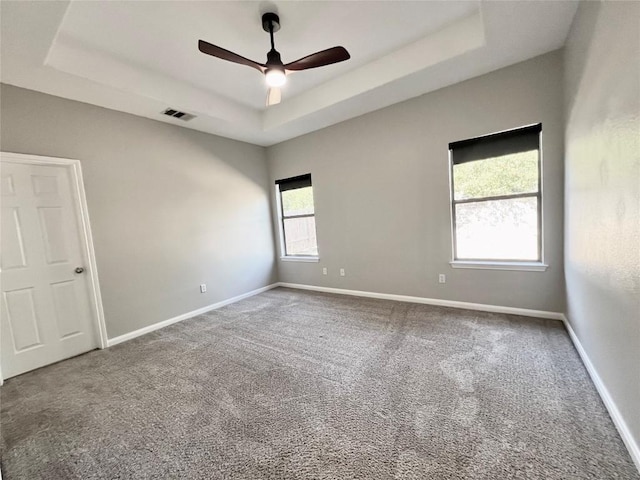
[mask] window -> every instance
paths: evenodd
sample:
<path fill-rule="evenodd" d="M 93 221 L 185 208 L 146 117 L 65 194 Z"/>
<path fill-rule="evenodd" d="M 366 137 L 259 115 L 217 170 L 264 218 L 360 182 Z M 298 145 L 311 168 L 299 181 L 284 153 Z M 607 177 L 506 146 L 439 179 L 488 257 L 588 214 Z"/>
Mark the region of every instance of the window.
<path fill-rule="evenodd" d="M 540 140 L 541 124 L 449 144 L 451 162 L 453 238 L 453 267 L 467 262 L 467 266 L 495 264 L 503 266 L 507 264 L 542 264 L 541 177 Z"/>
<path fill-rule="evenodd" d="M 313 192 L 310 174 L 299 176 L 276 181 L 278 207 L 281 227 L 280 227 L 283 258 L 298 259 L 317 259 L 318 255 L 316 236 Z"/>

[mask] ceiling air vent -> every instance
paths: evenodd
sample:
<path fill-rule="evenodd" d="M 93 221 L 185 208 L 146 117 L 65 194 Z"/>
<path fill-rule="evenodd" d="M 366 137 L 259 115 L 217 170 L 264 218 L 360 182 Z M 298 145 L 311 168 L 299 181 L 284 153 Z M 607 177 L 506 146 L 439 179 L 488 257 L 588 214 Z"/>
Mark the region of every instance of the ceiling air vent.
<path fill-rule="evenodd" d="M 188 121 L 196 117 L 196 116 L 188 113 L 169 108 L 162 112 L 165 115 L 180 119 L 184 121 Z"/>

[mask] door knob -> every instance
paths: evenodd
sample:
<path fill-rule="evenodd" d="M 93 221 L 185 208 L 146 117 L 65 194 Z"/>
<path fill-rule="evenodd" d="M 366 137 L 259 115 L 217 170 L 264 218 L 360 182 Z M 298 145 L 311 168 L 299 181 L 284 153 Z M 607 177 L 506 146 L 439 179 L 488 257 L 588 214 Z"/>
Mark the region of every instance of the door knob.
<path fill-rule="evenodd" d="M 83 267 L 79 267 L 75 268 L 75 274 L 80 274 L 84 272 L 84 268 Z"/>

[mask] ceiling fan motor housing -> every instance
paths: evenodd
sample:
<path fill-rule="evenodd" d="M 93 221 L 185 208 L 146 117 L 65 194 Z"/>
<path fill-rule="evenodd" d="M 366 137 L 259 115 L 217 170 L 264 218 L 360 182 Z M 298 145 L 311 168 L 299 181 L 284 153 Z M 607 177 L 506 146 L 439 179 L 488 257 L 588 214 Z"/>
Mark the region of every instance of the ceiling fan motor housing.
<path fill-rule="evenodd" d="M 266 64 L 268 68 L 270 68 L 277 67 L 275 68 L 282 67 L 283 70 L 284 69 L 280 54 L 280 53 L 273 49 L 267 53 L 267 60 Z"/>
<path fill-rule="evenodd" d="M 275 32 L 279 31 L 280 27 L 280 22 L 279 17 L 277 14 L 270 12 L 263 14 L 262 19 L 263 30 L 270 34 L 271 31 Z"/>

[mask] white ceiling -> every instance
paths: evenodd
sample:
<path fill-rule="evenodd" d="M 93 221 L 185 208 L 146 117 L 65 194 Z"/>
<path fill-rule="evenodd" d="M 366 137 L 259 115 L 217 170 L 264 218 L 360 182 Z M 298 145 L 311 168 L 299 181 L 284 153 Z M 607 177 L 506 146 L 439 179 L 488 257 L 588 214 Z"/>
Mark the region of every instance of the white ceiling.
<path fill-rule="evenodd" d="M 298 1 L 264 2 L 236 1 L 88 1 L 24 2 L 2 1 L 0 76 L 2 82 L 261 145 L 270 145 L 562 47 L 577 7 L 574 1 Z M 201 54 L 196 47 L 199 38 L 260 62 L 265 62 L 270 40 L 261 25 L 261 13 L 275 10 L 280 16 L 282 29 L 275 35 L 276 46 L 285 63 L 326 48 L 343 45 L 353 57 L 346 62 L 290 75 L 281 104 L 265 108 L 266 87 L 259 71 Z M 169 106 L 198 116 L 187 122 L 160 115 Z"/>

